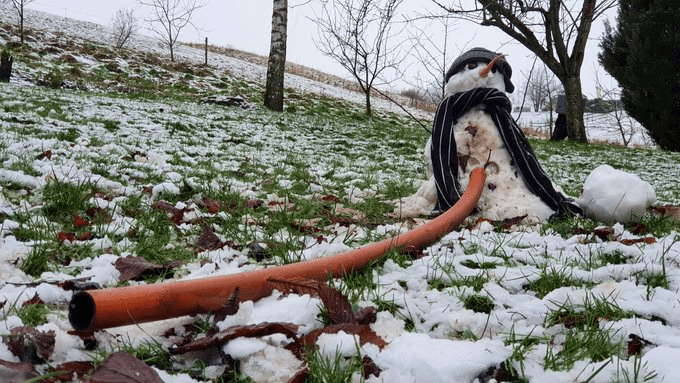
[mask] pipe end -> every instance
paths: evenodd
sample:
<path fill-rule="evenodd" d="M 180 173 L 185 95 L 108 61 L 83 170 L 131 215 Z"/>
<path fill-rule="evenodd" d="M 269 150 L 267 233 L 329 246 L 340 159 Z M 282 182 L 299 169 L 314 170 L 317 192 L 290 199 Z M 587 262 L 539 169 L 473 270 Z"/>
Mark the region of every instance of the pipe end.
<path fill-rule="evenodd" d="M 73 295 L 73 296 L 69 305 L 69 311 L 68 316 L 71 326 L 78 331 L 87 331 L 94 323 L 96 311 L 96 306 L 93 298 L 89 293 L 81 291 Z"/>

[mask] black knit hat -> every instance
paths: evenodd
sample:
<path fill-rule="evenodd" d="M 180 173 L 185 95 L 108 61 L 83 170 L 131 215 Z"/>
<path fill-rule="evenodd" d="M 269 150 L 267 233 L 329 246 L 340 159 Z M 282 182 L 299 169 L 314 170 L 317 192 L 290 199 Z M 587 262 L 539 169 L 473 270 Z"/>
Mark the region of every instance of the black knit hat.
<path fill-rule="evenodd" d="M 479 47 L 475 47 L 464 53 L 455 60 L 447 72 L 445 78 L 445 83 L 447 83 L 451 77 L 462 69 L 466 65 L 471 62 L 476 62 L 483 61 L 487 63 L 491 62 L 498 54 L 487 49 Z M 496 62 L 494 66 L 504 77 L 506 92 L 511 93 L 514 91 L 514 86 L 510 80 L 512 74 L 512 70 L 508 62 L 503 58 L 499 58 Z"/>

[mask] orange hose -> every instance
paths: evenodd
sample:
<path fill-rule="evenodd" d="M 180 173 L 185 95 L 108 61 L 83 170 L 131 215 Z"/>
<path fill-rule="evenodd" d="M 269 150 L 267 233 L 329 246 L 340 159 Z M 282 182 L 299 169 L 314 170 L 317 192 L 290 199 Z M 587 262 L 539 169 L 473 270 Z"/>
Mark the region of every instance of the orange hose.
<path fill-rule="evenodd" d="M 413 250 L 435 241 L 462 223 L 475 207 L 484 187 L 486 175 L 481 167 L 471 173 L 469 185 L 461 198 L 452 208 L 433 220 L 404 234 L 332 256 L 270 268 L 202 279 L 123 287 L 78 292 L 73 296 L 69 306 L 69 321 L 76 331 L 86 331 L 165 319 L 219 310 L 234 290 L 238 286 L 240 301 L 258 300 L 271 294 L 272 288 L 267 280 L 271 278 L 303 277 L 323 281 L 331 274 L 335 277 L 363 268 L 392 249 Z"/>

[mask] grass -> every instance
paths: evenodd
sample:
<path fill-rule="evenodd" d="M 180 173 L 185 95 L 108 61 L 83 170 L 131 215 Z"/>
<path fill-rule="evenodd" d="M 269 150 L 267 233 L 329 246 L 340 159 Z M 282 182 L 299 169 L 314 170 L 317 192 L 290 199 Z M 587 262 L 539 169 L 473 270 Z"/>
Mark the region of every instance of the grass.
<path fill-rule="evenodd" d="M 309 373 L 306 382 L 313 383 L 344 383 L 354 381 L 352 378 L 356 373 L 361 376 L 360 381 L 363 382 L 363 365 L 359 348 L 357 344 L 357 354 L 351 356 L 347 358 L 343 356 L 340 352 L 336 352 L 329 355 L 317 349 L 306 351 L 305 358 Z"/>
<path fill-rule="evenodd" d="M 137 255 L 155 263 L 185 262 L 193 266 L 217 259 L 264 265 L 294 263 L 312 246 L 343 243 L 352 247 L 393 236 L 402 224 L 386 216 L 394 207 L 387 202 L 413 194 L 424 179 L 422 149 L 428 137 L 418 124 L 398 114 L 379 111 L 367 118 L 360 105 L 324 96 L 310 96 L 287 88 L 285 113 L 273 113 L 261 107 L 263 86 L 215 69 L 189 65 L 179 68 L 151 56 L 124 50 L 116 53 L 132 63 L 128 68 L 117 65 L 109 48 L 89 43 L 87 54 L 102 58 L 103 65 L 92 71 L 64 59 L 56 66 L 38 63 L 30 45 L 17 50 L 16 60 L 39 87 L 0 85 L 0 109 L 3 113 L 0 148 L 3 170 L 13 171 L 0 175 L 3 197 L 14 209 L 0 214 L 2 225 L 28 248 L 21 256 L 21 270 L 38 279 L 48 270 L 78 276 L 84 267 L 69 264 L 110 252 L 117 256 Z M 568 249 L 548 249 L 524 239 L 531 234 L 458 232 L 459 238 L 444 240 L 419 259 L 395 250 L 365 269 L 328 282 L 358 307 L 370 304 L 403 320 L 405 330 L 476 341 L 482 336 L 466 328 L 457 332 L 444 318 L 436 323 L 425 323 L 431 309 L 450 314 L 453 306 L 492 316 L 512 313 L 514 320 L 539 325 L 547 331 L 518 335 L 512 324 L 487 323 L 513 351 L 506 363 L 513 381 L 526 382 L 526 364 L 539 360 L 544 370 L 569 370 L 577 361 L 602 362 L 619 355 L 623 346 L 609 324 L 637 316 L 636 312 L 620 309 L 614 296 L 596 297 L 588 294 L 580 304 L 546 299 L 554 291 L 567 286 L 576 294 L 590 289 L 600 282 L 575 276 L 575 270 L 593 271 L 603 267 L 646 265 L 619 277 L 646 286 L 648 300 L 659 290 L 672 288 L 670 245 L 665 245 L 660 258 L 620 250 L 594 232 L 602 223 L 579 217 L 548 222 L 539 229 L 538 235 L 578 239 L 568 245 L 579 249 L 564 256 Z M 605 163 L 637 173 L 655 186 L 660 201 L 680 205 L 680 191 L 666 180 L 680 162 L 677 153 L 530 139 L 532 146 L 548 172 L 570 195 L 578 195 L 585 178 L 595 163 Z M 323 355 L 317 350 L 307 353 L 311 381 L 345 381 L 361 370 L 361 358 Z M 547 304 L 547 310 L 527 319 L 489 292 L 501 285 L 510 291 Z M 175 372 L 174 360 L 160 344 L 151 342 L 132 347 L 130 342 L 120 347 L 149 364 Z M 223 95 L 242 94 L 253 106 L 251 110 L 232 109 L 199 102 L 208 87 Z M 658 237 L 680 232 L 680 224 L 649 215 L 643 218 L 643 234 Z M 29 305 L 4 311 L 17 314 L 25 325 L 36 326 L 45 323 L 49 309 L 44 305 Z M 217 250 L 209 257 L 196 247 L 204 224 L 232 249 Z M 637 358 L 631 370 L 621 367 L 619 381 L 642 381 L 651 376 Z M 420 269 L 410 280 L 400 279 L 392 291 L 382 283 L 383 273 Z M 173 214 L 154 206 L 160 200 L 186 210 L 180 222 L 173 222 Z M 91 231 L 93 240 L 59 241 L 61 231 L 79 236 Z M 250 381 L 236 369 L 214 381 Z M 199 363 L 185 368 L 199 380 L 205 367 Z M 173 184 L 175 190 L 152 194 L 160 184 Z M 85 228 L 75 224 L 74 214 L 90 221 Z M 218 200 L 220 208 L 212 212 L 204 200 Z M 71 90 L 59 85 L 65 78 L 74 78 Z M 88 210 L 100 208 L 105 214 L 89 217 Z M 145 281 L 152 284 L 169 276 L 164 275 Z M 653 161 L 653 168 L 635 165 Z M 262 251 L 246 251 L 262 244 Z M 423 298 L 423 308 L 412 302 Z M 352 209 L 340 214 L 338 208 Z"/>

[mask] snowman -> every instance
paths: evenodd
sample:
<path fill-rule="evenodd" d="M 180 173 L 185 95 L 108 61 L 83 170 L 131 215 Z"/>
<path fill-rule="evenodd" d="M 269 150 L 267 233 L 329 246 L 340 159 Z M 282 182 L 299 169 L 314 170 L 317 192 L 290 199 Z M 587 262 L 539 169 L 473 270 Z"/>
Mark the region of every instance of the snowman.
<path fill-rule="evenodd" d="M 575 202 L 556 189 L 539 163 L 529 143 L 511 115 L 511 104 L 506 94 L 515 91 L 511 80 L 512 70 L 504 56 L 483 48 L 473 48 L 456 59 L 447 72 L 445 79 L 446 98 L 440 103 L 435 116 L 432 133 L 425 149 L 428 178 L 415 195 L 406 200 L 394 213 L 403 216 L 429 215 L 435 216 L 447 210 L 456 203 L 466 189 L 471 171 L 478 167 L 484 167 L 487 174 L 484 190 L 476 207 L 482 217 L 497 221 L 521 217 L 525 223 L 540 223 L 555 215 L 572 214 L 583 214 L 582 210 Z"/>

